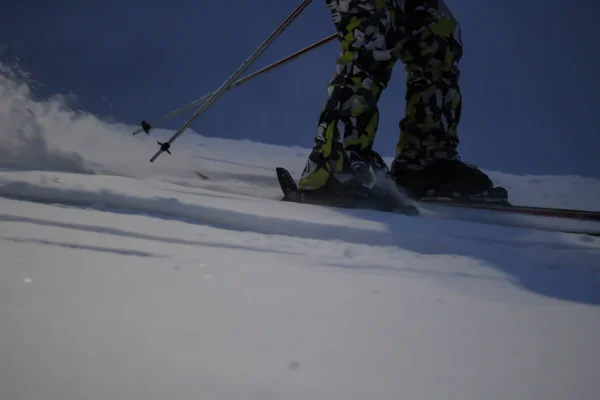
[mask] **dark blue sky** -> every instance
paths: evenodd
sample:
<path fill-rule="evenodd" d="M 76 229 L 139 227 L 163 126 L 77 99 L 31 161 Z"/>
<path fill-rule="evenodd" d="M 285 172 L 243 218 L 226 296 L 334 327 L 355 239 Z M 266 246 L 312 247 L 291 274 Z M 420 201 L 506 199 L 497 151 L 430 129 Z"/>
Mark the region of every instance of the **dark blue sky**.
<path fill-rule="evenodd" d="M 76 93 L 79 108 L 119 122 L 137 124 L 142 119 L 152 120 L 218 88 L 300 2 L 265 0 L 202 1 L 112 0 L 61 1 L 51 2 L 27 0 L 4 5 L 0 19 L 0 44 L 3 58 L 20 57 L 22 67 L 42 84 L 41 93 Z M 534 1 L 512 0 L 495 1 L 447 0 L 462 25 L 465 54 L 461 64 L 464 107 L 460 130 L 462 158 L 488 169 L 524 174 L 577 174 L 600 177 L 600 137 L 596 121 L 600 108 L 600 67 L 598 21 L 600 6 L 597 2 L 570 3 L 557 0 Z M 191 128 L 208 136 L 249 139 L 278 144 L 310 147 L 339 46 L 334 41 L 295 61 L 226 94 Z M 252 72 L 334 32 L 324 0 L 316 0 L 251 68 Z M 404 107 L 404 70 L 399 63 L 391 84 L 381 99 L 382 118 L 376 147 L 384 156 L 392 156 Z M 176 130 L 190 113 L 165 125 Z"/>

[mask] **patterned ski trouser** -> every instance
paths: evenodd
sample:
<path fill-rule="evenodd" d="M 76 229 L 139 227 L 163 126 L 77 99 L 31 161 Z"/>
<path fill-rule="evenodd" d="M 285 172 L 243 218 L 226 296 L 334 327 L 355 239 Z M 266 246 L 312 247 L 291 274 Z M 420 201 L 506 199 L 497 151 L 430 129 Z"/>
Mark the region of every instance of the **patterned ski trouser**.
<path fill-rule="evenodd" d="M 320 116 L 315 143 L 299 182 L 300 189 L 316 189 L 324 185 L 332 173 L 345 171 L 344 152 L 366 153 L 370 151 L 377 132 L 379 120 L 378 100 L 389 82 L 396 60 L 403 62 L 407 73 L 405 114 L 400 122 L 400 134 L 395 154 L 415 168 L 433 158 L 442 158 L 455 151 L 458 140 L 457 128 L 461 111 L 461 95 L 458 85 L 459 71 L 457 66 L 462 54 L 459 24 L 442 0 L 325 0 L 331 12 L 342 50 L 336 62 L 336 70 L 328 86 L 327 100 Z"/>

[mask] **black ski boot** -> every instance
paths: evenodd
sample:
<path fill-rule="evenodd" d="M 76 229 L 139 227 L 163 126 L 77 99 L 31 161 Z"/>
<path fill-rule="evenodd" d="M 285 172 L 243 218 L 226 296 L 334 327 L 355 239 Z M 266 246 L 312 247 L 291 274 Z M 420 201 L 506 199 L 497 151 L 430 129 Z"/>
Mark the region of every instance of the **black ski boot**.
<path fill-rule="evenodd" d="M 490 178 L 483 172 L 475 166 L 465 163 L 457 158 L 451 159 L 436 159 L 425 165 L 419 167 L 394 160 L 390 173 L 398 186 L 409 192 L 409 194 L 420 200 L 434 200 L 438 199 L 467 201 L 472 202 L 484 201 L 489 202 L 496 201 L 501 202 L 506 201 L 508 194 L 504 188 L 494 186 Z"/>

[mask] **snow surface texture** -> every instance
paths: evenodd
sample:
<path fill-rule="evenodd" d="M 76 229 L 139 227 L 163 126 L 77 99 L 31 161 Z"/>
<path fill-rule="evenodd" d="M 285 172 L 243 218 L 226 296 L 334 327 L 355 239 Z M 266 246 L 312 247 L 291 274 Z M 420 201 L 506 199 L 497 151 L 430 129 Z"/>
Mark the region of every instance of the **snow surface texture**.
<path fill-rule="evenodd" d="M 211 138 L 188 132 L 175 142 L 172 156 L 164 154 L 153 164 L 147 162 L 157 149 L 156 141 L 168 138 L 173 132 L 153 130 L 151 137 L 130 135 L 137 128 L 102 121 L 93 116 L 64 108 L 64 97 L 35 101 L 23 77 L 4 67 L 0 76 L 0 277 L 0 398 L 9 400 L 150 399 L 567 399 L 600 399 L 600 238 L 472 222 L 467 215 L 448 215 L 444 218 L 418 218 L 367 211 L 338 210 L 278 202 L 280 194 L 273 167 L 282 166 L 298 173 L 309 150 Z M 509 188 L 513 203 L 600 210 L 600 181 L 570 176 L 519 176 L 490 172 L 496 182 Z M 211 177 L 210 181 L 196 178 L 194 168 Z"/>

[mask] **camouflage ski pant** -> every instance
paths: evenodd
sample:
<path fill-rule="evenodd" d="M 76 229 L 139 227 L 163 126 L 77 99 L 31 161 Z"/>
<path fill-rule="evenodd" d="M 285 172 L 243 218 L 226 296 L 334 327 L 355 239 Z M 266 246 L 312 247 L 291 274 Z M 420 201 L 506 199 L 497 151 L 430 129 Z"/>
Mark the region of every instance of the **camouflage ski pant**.
<path fill-rule="evenodd" d="M 345 170 L 344 152 L 366 153 L 370 151 L 377 132 L 379 120 L 378 100 L 389 81 L 396 61 L 400 60 L 405 66 L 407 74 L 405 112 L 400 122 L 400 133 L 396 148 L 396 156 L 415 168 L 433 158 L 442 158 L 455 150 L 458 143 L 457 129 L 461 111 L 461 95 L 458 85 L 459 70 L 457 66 L 462 54 L 459 23 L 441 0 L 325 0 L 331 12 L 342 50 L 336 62 L 336 70 L 329 84 L 327 100 L 320 116 L 315 143 L 299 182 L 300 189 L 315 189 L 324 185 L 331 174 Z"/>

